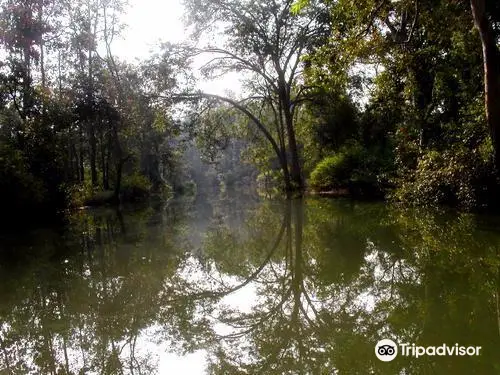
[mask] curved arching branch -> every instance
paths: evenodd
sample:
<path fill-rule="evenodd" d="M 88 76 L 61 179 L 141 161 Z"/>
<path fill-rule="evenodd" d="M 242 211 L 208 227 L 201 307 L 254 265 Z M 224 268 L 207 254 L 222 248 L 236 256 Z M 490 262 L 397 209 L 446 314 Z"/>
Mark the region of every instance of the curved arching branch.
<path fill-rule="evenodd" d="M 219 95 L 207 93 L 199 92 L 198 93 L 186 94 L 179 94 L 171 96 L 177 99 L 187 99 L 200 98 L 213 99 L 230 104 L 232 106 L 248 117 L 251 121 L 255 123 L 258 128 L 263 134 L 270 143 L 278 158 L 282 166 L 282 168 L 287 169 L 286 161 L 283 157 L 283 152 L 280 148 L 278 144 L 271 134 L 267 129 L 263 123 L 252 113 L 245 107 L 236 100 Z"/>
<path fill-rule="evenodd" d="M 279 246 L 282 241 L 285 231 L 290 219 L 287 215 L 290 213 L 286 212 L 283 221 L 282 221 L 280 230 L 275 240 L 266 257 L 258 267 L 243 281 L 237 285 L 225 290 L 216 292 L 212 291 L 204 291 L 188 295 L 183 296 L 182 298 L 188 298 L 194 300 L 208 298 L 221 298 L 233 293 L 243 288 L 247 285 L 256 280 L 257 278 L 269 263 L 273 256 L 276 252 Z M 177 299 L 171 299 L 167 302 L 173 302 Z M 289 291 L 285 292 L 285 294 L 288 295 Z M 285 299 L 283 297 L 283 302 Z"/>
<path fill-rule="evenodd" d="M 194 55 L 208 54 L 212 54 L 221 55 L 221 57 L 216 57 L 210 60 L 208 63 L 204 64 L 204 67 L 208 66 L 212 63 L 216 61 L 227 60 L 232 61 L 235 63 L 239 63 L 241 67 L 262 77 L 274 90 L 279 90 L 275 83 L 275 80 L 269 75 L 266 72 L 264 64 L 261 66 L 257 65 L 249 60 L 239 56 L 235 53 L 222 48 L 210 47 L 206 48 L 200 49 L 195 52 Z"/>

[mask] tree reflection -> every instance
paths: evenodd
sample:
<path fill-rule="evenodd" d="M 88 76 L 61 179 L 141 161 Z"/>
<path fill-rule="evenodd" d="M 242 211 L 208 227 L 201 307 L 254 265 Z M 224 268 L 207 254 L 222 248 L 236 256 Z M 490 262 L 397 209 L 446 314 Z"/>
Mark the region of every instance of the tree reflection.
<path fill-rule="evenodd" d="M 262 238 L 270 238 L 269 230 L 280 226 L 270 223 L 271 211 L 254 213 L 256 217 L 248 221 L 252 235 L 242 242 L 223 234 L 220 227 L 206 246 L 213 254 L 214 270 L 223 270 L 228 275 L 243 276 L 232 262 L 238 256 L 239 268 L 252 276 L 257 301 L 249 312 L 225 309 L 220 312 L 216 319 L 230 327 L 230 333 L 223 334 L 211 356 L 211 373 L 283 373 L 311 374 L 330 373 L 335 369 L 342 373 L 423 373 L 439 369 L 456 373 L 491 373 L 498 369 L 499 361 L 494 355 L 500 344 L 498 332 L 491 329 L 497 316 L 495 296 L 498 290 L 498 237 L 485 238 L 476 234 L 474 218 L 462 216 L 443 223 L 444 217 L 438 214 L 386 210 L 368 205 L 350 207 L 337 205 L 335 215 L 324 201 L 286 202 L 282 221 L 287 229 L 278 232 L 279 248 L 265 265 L 259 265 L 254 256 L 262 252 Z M 403 357 L 390 364 L 378 362 L 373 353 L 375 342 L 384 337 L 391 337 L 397 341 L 428 345 L 453 344 L 483 345 L 483 356 L 474 358 L 432 357 L 414 359 Z M 246 254 L 217 256 L 219 251 L 229 250 Z M 433 230 L 433 236 L 424 235 Z"/>
<path fill-rule="evenodd" d="M 497 354 L 500 343 L 498 296 L 500 285 L 499 236 L 487 228 L 495 219 L 474 216 L 392 208 L 378 205 L 318 199 L 245 203 L 227 196 L 222 200 L 195 202 L 173 202 L 161 209 L 91 211 L 74 215 L 63 232 L 46 231 L 18 240 L 3 250 L 0 273 L 0 374 L 142 374 L 165 373 L 152 349 L 164 347 L 181 355 L 199 350 L 207 352 L 209 374 L 352 374 L 499 373 L 500 361 Z M 480 345 L 484 348 L 480 357 L 423 357 L 416 359 L 400 356 L 390 364 L 381 362 L 374 356 L 374 345 L 381 337 L 421 345 Z"/>
<path fill-rule="evenodd" d="M 176 231 L 181 230 L 182 224 L 172 228 L 148 228 L 148 220 L 152 219 L 152 213 L 148 211 L 129 212 L 125 220 L 119 211 L 99 211 L 72 216 L 70 225 L 64 236 L 43 234 L 42 238 L 34 238 L 37 248 L 18 248 L 15 254 L 5 254 L 2 277 L 1 346 L 3 356 L 0 369 L 8 374 L 92 374 L 151 373 L 155 367 L 146 352 L 141 358 L 137 353 L 136 346 L 142 330 L 154 323 L 160 306 L 157 297 L 162 293 L 164 280 L 174 273 L 178 263 L 182 261 L 182 248 L 174 245 Z M 147 247 L 144 242 L 147 236 Z M 15 270 L 7 271 L 14 266 Z"/>

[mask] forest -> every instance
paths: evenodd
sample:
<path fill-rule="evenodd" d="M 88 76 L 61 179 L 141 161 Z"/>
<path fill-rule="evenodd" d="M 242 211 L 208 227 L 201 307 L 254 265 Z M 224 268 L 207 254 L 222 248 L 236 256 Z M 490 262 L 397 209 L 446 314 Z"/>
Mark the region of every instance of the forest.
<path fill-rule="evenodd" d="M 253 0 L 184 0 L 187 42 L 158 44 L 156 51 L 132 63 L 116 56 L 113 49 L 125 26 L 123 19 L 128 4 L 122 0 L 0 0 L 0 202 L 3 219 L 10 221 L 19 213 L 43 217 L 70 208 L 167 197 L 203 189 L 252 188 L 293 197 L 314 193 L 369 199 L 383 199 L 408 205 L 445 205 L 467 210 L 498 209 L 500 154 L 500 2 L 493 0 Z M 198 82 L 237 73 L 242 87 L 225 94 L 201 91 Z"/>
<path fill-rule="evenodd" d="M 0 375 L 267 374 L 271 375 L 362 374 L 500 374 L 500 0 L 0 0 Z M 407 347 L 480 347 L 480 355 L 411 355 L 400 349 Z M 146 51 L 130 41 L 143 40 L 131 24 L 141 17 L 142 30 L 165 36 Z M 182 25 L 173 26 L 171 14 L 183 12 Z M 393 354 L 378 351 L 390 341 Z"/>

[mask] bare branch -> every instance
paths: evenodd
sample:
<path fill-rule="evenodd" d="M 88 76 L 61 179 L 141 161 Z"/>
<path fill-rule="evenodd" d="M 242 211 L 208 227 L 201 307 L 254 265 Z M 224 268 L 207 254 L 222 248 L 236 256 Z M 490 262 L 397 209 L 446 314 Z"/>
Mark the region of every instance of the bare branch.
<path fill-rule="evenodd" d="M 362 37 L 368 33 L 372 27 L 374 23 L 376 18 L 384 5 L 386 4 L 387 0 L 382 0 L 370 14 L 366 28 L 356 35 L 356 39 Z"/>
<path fill-rule="evenodd" d="M 194 54 L 194 56 L 205 53 L 224 54 L 226 59 L 231 59 L 242 64 L 243 67 L 250 71 L 254 72 L 262 77 L 276 90 L 278 89 L 274 81 L 274 79 L 267 74 L 264 66 L 259 66 L 239 56 L 234 53 L 224 49 L 220 48 L 208 47 L 210 48 L 200 49 Z"/>
<path fill-rule="evenodd" d="M 418 19 L 419 11 L 418 4 L 418 0 L 415 0 L 415 13 L 413 22 L 411 27 L 410 32 L 406 41 L 405 42 L 405 43 L 409 43 L 411 40 L 413 36 L 416 25 Z"/>

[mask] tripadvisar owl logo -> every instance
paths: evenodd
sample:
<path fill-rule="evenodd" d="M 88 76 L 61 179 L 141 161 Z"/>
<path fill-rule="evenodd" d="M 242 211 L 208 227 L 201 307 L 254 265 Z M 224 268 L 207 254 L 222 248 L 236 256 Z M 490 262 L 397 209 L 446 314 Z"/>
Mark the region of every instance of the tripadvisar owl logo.
<path fill-rule="evenodd" d="M 398 353 L 398 349 L 397 344 L 393 341 L 389 339 L 382 339 L 376 344 L 375 349 L 375 353 L 378 359 L 382 361 L 387 362 L 391 361 L 396 357 Z"/>

